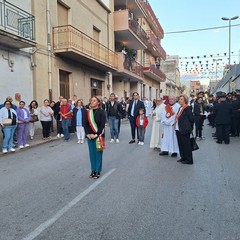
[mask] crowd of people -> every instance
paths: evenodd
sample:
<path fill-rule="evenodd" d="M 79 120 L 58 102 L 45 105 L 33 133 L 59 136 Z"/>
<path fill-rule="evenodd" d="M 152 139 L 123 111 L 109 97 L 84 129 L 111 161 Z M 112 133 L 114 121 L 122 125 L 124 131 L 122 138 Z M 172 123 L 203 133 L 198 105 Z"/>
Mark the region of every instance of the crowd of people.
<path fill-rule="evenodd" d="M 119 102 L 117 94 L 111 93 L 109 98 L 104 98 L 95 96 L 90 99 L 88 104 L 84 104 L 83 99 L 78 99 L 75 94 L 72 99 L 65 99 L 62 95 L 57 102 L 45 100 L 40 108 L 38 102 L 34 100 L 27 106 L 25 102 L 21 100 L 21 94 L 18 95 L 18 106 L 14 104 L 12 97 L 8 96 L 5 101 L 0 107 L 0 122 L 4 138 L 2 148 L 2 153 L 15 152 L 16 145 L 21 149 L 29 146 L 29 140 L 34 139 L 36 122 L 40 121 L 42 126 L 42 132 L 43 140 L 51 139 L 51 132 L 53 132 L 53 126 L 56 125 L 57 137 L 62 138 L 67 142 L 70 138 L 70 133 L 76 133 L 78 144 L 83 144 L 87 138 L 91 167 L 90 178 L 99 178 L 102 170 L 102 154 L 105 147 L 105 125 L 108 121 L 111 139 L 111 144 L 120 142 L 120 128 L 122 119 L 128 119 L 130 124 L 131 132 L 131 137 L 129 144 L 137 143 L 139 145 L 144 145 L 145 135 L 146 129 L 150 120 L 152 121 L 152 129 L 151 134 L 150 147 L 159 152 L 160 157 L 170 155 L 174 157 L 180 156 L 179 162 L 183 164 L 193 164 L 192 148 L 190 139 L 194 128 L 196 141 L 204 140 L 203 131 L 204 119 L 208 119 L 210 127 L 216 127 L 216 131 L 213 135 L 217 140 L 217 144 L 230 144 L 230 137 L 239 136 L 240 130 L 240 92 L 238 89 L 236 92 L 227 94 L 219 91 L 216 96 L 210 95 L 200 92 L 195 96 L 188 97 L 184 95 L 177 96 L 168 96 L 167 102 L 161 98 L 152 101 L 145 98 L 141 99 L 138 93 L 134 92 L 131 97 L 125 100 L 123 97 Z M 56 120 L 56 124 L 52 123 Z"/>

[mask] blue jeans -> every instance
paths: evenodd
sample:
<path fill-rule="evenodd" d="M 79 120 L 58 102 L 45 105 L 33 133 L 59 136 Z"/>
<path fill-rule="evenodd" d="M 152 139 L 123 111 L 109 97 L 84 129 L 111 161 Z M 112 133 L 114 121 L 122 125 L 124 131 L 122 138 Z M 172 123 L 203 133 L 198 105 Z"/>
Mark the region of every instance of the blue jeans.
<path fill-rule="evenodd" d="M 119 137 L 119 119 L 118 119 L 114 116 L 109 116 L 109 123 L 110 129 L 111 139 L 114 139 L 115 136 L 117 140 Z"/>
<path fill-rule="evenodd" d="M 69 131 L 69 126 L 71 122 L 71 119 L 65 119 L 63 120 L 62 121 L 62 125 L 64 137 L 64 140 L 69 140 L 70 136 Z"/>
<path fill-rule="evenodd" d="M 96 139 L 90 140 L 89 138 L 88 141 L 89 152 L 91 167 L 91 171 L 93 171 L 101 173 L 102 169 L 102 161 L 103 151 L 97 151 L 96 148 Z"/>
<path fill-rule="evenodd" d="M 3 128 L 4 135 L 4 139 L 2 147 L 2 150 L 6 150 L 5 149 L 7 150 L 14 147 L 13 141 L 13 137 L 16 127 L 16 125 L 9 125 L 11 126 L 7 126 Z"/>

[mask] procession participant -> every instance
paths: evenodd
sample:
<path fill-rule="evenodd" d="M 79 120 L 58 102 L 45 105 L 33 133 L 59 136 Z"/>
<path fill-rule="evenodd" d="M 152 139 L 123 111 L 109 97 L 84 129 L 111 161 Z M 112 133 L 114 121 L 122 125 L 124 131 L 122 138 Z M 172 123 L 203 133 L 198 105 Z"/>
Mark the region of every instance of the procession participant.
<path fill-rule="evenodd" d="M 137 144 L 141 145 L 144 145 L 144 140 L 146 128 L 148 124 L 148 119 L 145 115 L 144 109 L 139 109 L 139 114 L 136 119 L 136 125 L 138 129 L 139 137 L 139 143 Z"/>
<path fill-rule="evenodd" d="M 206 117 L 205 113 L 207 109 L 206 109 L 204 104 L 203 103 L 203 99 L 202 97 L 198 97 L 197 101 L 194 103 L 194 107 L 193 111 L 194 117 L 195 122 L 196 140 L 201 140 L 205 139 L 202 135 L 203 124 Z"/>
<path fill-rule="evenodd" d="M 192 151 L 190 140 L 190 135 L 193 129 L 194 119 L 190 106 L 188 106 L 188 97 L 185 95 L 180 95 L 179 97 L 179 101 L 180 107 L 178 113 L 177 113 L 174 125 L 175 125 L 176 132 L 178 144 L 181 158 L 176 162 L 180 162 L 183 164 L 193 164 L 193 160 Z"/>
<path fill-rule="evenodd" d="M 145 116 L 149 117 L 151 115 L 152 105 L 151 101 L 149 100 L 145 97 L 144 96 L 143 100 L 145 108 Z"/>
<path fill-rule="evenodd" d="M 232 97 L 232 103 L 233 111 L 232 120 L 231 133 L 231 137 L 234 137 L 239 136 L 240 128 L 240 102 L 237 97 L 238 97 L 235 93 Z"/>
<path fill-rule="evenodd" d="M 108 120 L 110 128 L 111 139 L 110 143 L 114 143 L 116 140 L 116 143 L 119 143 L 119 124 L 121 112 L 121 106 L 116 99 L 116 95 L 113 93 L 111 93 L 110 96 L 110 100 L 107 105 L 107 110 Z"/>
<path fill-rule="evenodd" d="M 169 96 L 169 104 L 166 105 L 163 112 L 162 111 L 162 116 L 161 123 L 162 121 L 163 132 L 161 142 L 161 151 L 159 155 L 163 156 L 164 155 L 168 155 L 169 151 L 171 153 L 171 157 L 176 157 L 179 152 L 179 150 L 177 140 L 174 123 L 178 111 L 180 107 L 181 106 L 177 103 L 176 102 L 176 97 L 174 96 Z"/>
<path fill-rule="evenodd" d="M 91 98 L 90 106 L 90 110 L 87 113 L 87 115 L 83 115 L 83 122 L 86 135 L 88 139 L 89 154 L 90 158 L 91 168 L 91 173 L 89 177 L 95 179 L 99 178 L 102 170 L 102 162 L 103 150 L 105 146 L 104 141 L 104 131 L 106 119 L 105 111 L 101 109 L 101 102 L 100 98 L 95 96 Z"/>
<path fill-rule="evenodd" d="M 128 117 L 130 122 L 131 128 L 132 141 L 131 139 L 129 143 L 130 144 L 135 143 L 135 139 L 136 129 L 136 119 L 138 115 L 140 107 L 141 108 L 143 108 L 145 112 L 145 107 L 143 102 L 140 100 L 139 99 L 139 94 L 136 92 L 134 92 L 132 96 L 133 96 L 133 98 L 130 103 L 128 109 Z M 137 139 L 139 140 L 138 130 L 137 133 Z"/>
<path fill-rule="evenodd" d="M 216 143 L 221 144 L 224 140 L 225 144 L 229 144 L 230 143 L 230 139 L 229 135 L 230 133 L 231 121 L 233 110 L 232 105 L 227 101 L 226 97 L 227 97 L 226 93 L 222 92 L 218 92 L 217 95 L 220 100 L 220 103 L 215 106 L 215 115 L 216 115 L 215 119 L 216 127 L 217 139 Z"/>
<path fill-rule="evenodd" d="M 164 111 L 165 105 L 163 102 L 162 98 L 158 98 L 156 102 L 156 107 L 154 110 L 152 115 L 153 119 L 152 131 L 151 135 L 150 148 L 152 148 L 157 151 L 158 150 L 160 150 L 161 146 L 162 127 L 161 118 L 162 120 L 162 112 Z"/>
<path fill-rule="evenodd" d="M 56 121 L 57 129 L 57 136 L 58 138 L 63 137 L 64 137 L 63 133 L 62 124 L 62 119 L 60 113 L 59 115 L 60 109 L 60 107 L 62 103 L 63 96 L 59 96 L 59 101 L 55 103 L 54 108 L 54 117 Z"/>

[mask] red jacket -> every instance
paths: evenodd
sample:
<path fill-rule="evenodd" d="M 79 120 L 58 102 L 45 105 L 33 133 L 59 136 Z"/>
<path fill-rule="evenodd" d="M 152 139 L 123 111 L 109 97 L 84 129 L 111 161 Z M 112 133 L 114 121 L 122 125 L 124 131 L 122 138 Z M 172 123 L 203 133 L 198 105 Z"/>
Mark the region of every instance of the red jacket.
<path fill-rule="evenodd" d="M 66 105 L 61 105 L 60 108 L 60 112 L 63 114 L 65 114 L 71 111 L 71 106 L 68 102 Z M 64 117 L 62 118 L 65 119 L 71 119 L 72 118 L 72 114 L 70 113 L 68 114 Z"/>
<path fill-rule="evenodd" d="M 146 128 L 148 124 L 148 119 L 145 115 L 143 121 L 143 127 Z M 139 127 L 140 127 L 140 116 L 137 116 L 136 121 L 136 126 Z"/>

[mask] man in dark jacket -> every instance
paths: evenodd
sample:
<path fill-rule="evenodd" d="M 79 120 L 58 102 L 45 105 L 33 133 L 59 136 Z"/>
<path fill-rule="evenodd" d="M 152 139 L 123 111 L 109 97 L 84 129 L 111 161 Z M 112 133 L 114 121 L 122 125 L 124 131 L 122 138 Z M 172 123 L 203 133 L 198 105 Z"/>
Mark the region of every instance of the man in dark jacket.
<path fill-rule="evenodd" d="M 122 108 L 121 110 L 121 106 L 116 100 L 116 95 L 113 93 L 112 92 L 110 96 L 110 100 L 107 104 L 107 113 L 109 124 L 110 129 L 111 139 L 110 143 L 114 143 L 115 139 L 117 144 L 118 142 L 119 144 L 119 124 Z"/>
<path fill-rule="evenodd" d="M 225 144 L 229 144 L 230 142 L 229 133 L 230 135 L 231 120 L 233 111 L 232 106 L 231 104 L 226 101 L 226 93 L 222 92 L 218 92 L 216 96 L 220 99 L 220 103 L 215 106 L 215 121 L 216 125 L 217 141 L 218 144 L 222 144 L 223 140 L 225 143 Z"/>
<path fill-rule="evenodd" d="M 232 104 L 233 110 L 232 121 L 231 132 L 232 130 L 231 135 L 232 137 L 239 136 L 240 128 L 240 100 L 239 102 L 238 97 L 235 93 L 232 97 Z"/>
<path fill-rule="evenodd" d="M 130 122 L 131 128 L 132 140 L 128 143 L 130 144 L 135 143 L 135 133 L 137 128 L 136 125 L 136 119 L 139 114 L 139 109 L 144 109 L 144 113 L 145 112 L 145 108 L 144 103 L 140 100 L 139 99 L 139 94 L 136 92 L 134 92 L 133 95 L 133 100 L 130 102 L 128 110 L 128 117 Z M 137 136 L 138 140 L 139 140 L 138 130 L 137 132 Z"/>

